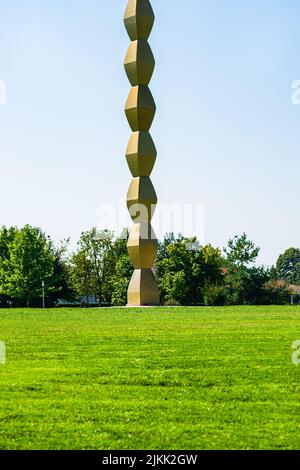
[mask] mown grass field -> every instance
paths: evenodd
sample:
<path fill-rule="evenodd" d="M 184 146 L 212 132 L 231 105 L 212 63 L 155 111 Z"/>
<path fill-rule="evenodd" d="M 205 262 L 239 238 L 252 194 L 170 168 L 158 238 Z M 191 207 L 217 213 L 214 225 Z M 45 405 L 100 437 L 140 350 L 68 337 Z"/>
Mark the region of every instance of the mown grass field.
<path fill-rule="evenodd" d="M 0 340 L 5 341 L 7 349 L 7 364 L 0 366 L 0 449 L 253 449 L 300 449 L 300 368 L 291 363 L 292 343 L 300 337 L 300 307 L 229 307 L 225 308 L 187 308 L 75 310 L 0 310 Z"/>

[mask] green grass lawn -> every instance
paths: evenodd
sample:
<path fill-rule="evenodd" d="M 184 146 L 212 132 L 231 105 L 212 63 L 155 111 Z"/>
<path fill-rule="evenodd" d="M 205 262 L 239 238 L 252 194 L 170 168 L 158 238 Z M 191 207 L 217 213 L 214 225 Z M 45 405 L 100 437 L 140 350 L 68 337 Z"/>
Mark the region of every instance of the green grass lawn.
<path fill-rule="evenodd" d="M 0 340 L 5 341 L 7 349 L 7 364 L 0 366 L 0 449 L 253 449 L 300 449 L 300 368 L 291 363 L 291 344 L 300 338 L 300 307 L 281 307 L 187 308 L 75 310 L 0 310 Z"/>

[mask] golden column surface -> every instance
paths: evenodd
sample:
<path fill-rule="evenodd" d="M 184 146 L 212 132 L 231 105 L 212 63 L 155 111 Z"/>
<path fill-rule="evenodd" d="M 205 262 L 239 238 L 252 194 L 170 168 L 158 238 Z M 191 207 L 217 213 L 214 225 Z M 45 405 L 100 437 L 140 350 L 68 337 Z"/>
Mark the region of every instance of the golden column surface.
<path fill-rule="evenodd" d="M 128 191 L 127 200 L 127 205 L 134 224 L 129 236 L 127 247 L 129 255 L 134 267 L 134 272 L 128 290 L 128 306 L 141 306 L 160 305 L 160 294 L 152 270 L 153 263 L 157 254 L 158 243 L 152 227 L 151 222 L 157 202 L 157 197 L 150 176 L 155 163 L 157 154 L 155 146 L 149 131 L 155 115 L 156 109 L 154 99 L 148 86 L 155 68 L 155 60 L 148 41 L 154 22 L 155 17 L 149 0 L 129 0 L 125 14 L 124 21 L 131 42 L 126 55 L 124 64 L 126 73 L 132 87 L 125 106 L 125 111 L 132 133 L 126 151 L 126 159 L 133 178 Z"/>

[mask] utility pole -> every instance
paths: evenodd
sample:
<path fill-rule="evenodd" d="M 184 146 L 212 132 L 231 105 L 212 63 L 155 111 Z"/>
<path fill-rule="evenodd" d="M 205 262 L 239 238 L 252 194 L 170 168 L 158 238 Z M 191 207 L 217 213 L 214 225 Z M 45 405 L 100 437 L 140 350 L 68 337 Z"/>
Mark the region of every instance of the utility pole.
<path fill-rule="evenodd" d="M 45 307 L 45 283 L 46 282 L 42 281 L 42 306 L 44 310 Z"/>

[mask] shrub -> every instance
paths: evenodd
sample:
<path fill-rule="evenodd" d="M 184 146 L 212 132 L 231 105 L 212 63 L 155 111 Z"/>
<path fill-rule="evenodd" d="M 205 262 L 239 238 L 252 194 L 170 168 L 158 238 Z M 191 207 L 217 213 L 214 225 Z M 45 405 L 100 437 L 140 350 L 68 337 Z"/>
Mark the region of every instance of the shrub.
<path fill-rule="evenodd" d="M 169 299 L 165 301 L 164 304 L 166 306 L 181 306 L 181 305 L 177 300 L 173 299 Z"/>
<path fill-rule="evenodd" d="M 205 283 L 205 284 L 202 290 L 203 300 L 205 305 L 208 306 L 220 306 L 225 304 L 226 298 L 226 289 L 224 286 L 212 283 Z"/>
<path fill-rule="evenodd" d="M 283 280 L 271 280 L 264 285 L 264 290 L 269 304 L 286 304 L 290 302 L 290 298 L 292 294 L 292 291 L 287 282 Z"/>

